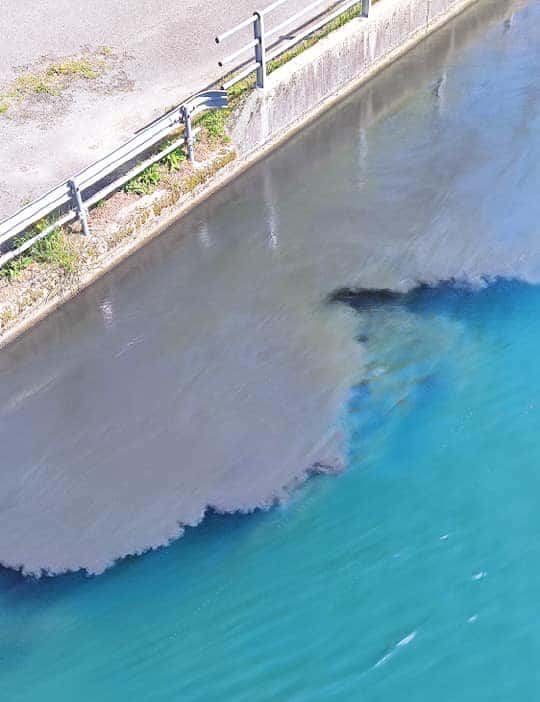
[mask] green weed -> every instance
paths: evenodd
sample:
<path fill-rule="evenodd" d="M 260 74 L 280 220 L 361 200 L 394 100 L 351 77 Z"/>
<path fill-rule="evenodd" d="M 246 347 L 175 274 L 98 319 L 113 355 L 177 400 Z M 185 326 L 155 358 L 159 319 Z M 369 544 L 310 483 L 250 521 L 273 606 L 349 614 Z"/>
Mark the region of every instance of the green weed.
<path fill-rule="evenodd" d="M 183 150 L 179 147 L 165 156 L 160 162 L 171 172 L 179 171 L 182 163 L 186 160 L 186 155 Z"/>
<path fill-rule="evenodd" d="M 17 278 L 26 268 L 33 263 L 33 259 L 28 254 L 23 254 L 7 263 L 0 271 L 0 275 L 11 281 Z"/>
<path fill-rule="evenodd" d="M 155 189 L 161 178 L 161 172 L 158 164 L 156 163 L 151 165 L 127 183 L 124 187 L 124 191 L 131 194 L 144 195 L 152 193 Z"/>
<path fill-rule="evenodd" d="M 10 91 L 4 96 L 7 98 L 21 98 L 28 95 L 34 95 L 47 93 L 50 94 L 54 94 L 55 90 L 51 84 L 46 82 L 41 76 L 28 73 L 18 77 L 12 85 Z"/>
<path fill-rule="evenodd" d="M 66 235 L 59 228 L 51 232 L 48 236 L 38 242 L 29 250 L 31 254 L 36 262 L 49 264 L 60 268 L 67 272 L 74 272 L 77 258 L 67 239 Z"/>
<path fill-rule="evenodd" d="M 225 125 L 230 113 L 230 109 L 226 109 L 213 110 L 205 113 L 198 121 L 198 125 L 202 127 L 206 136 L 211 142 L 215 142 L 220 139 L 225 141 L 229 141 L 229 138 L 226 133 Z"/>
<path fill-rule="evenodd" d="M 77 258 L 64 233 L 61 229 L 54 229 L 49 235 L 37 242 L 22 254 L 11 261 L 0 270 L 0 274 L 10 280 L 17 278 L 20 274 L 34 262 L 48 264 L 62 269 L 66 272 L 71 272 L 75 270 Z M 49 220 L 42 220 L 25 234 L 14 238 L 14 249 L 20 246 L 50 225 Z"/>
<path fill-rule="evenodd" d="M 80 78 L 89 79 L 94 79 L 98 77 L 98 71 L 92 66 L 91 62 L 85 59 L 65 59 L 49 66 L 45 72 L 46 76 L 53 78 L 62 77 Z"/>
<path fill-rule="evenodd" d="M 20 101 L 38 95 L 48 95 L 55 96 L 59 95 L 75 81 L 80 80 L 92 80 L 97 78 L 108 68 L 104 57 L 99 60 L 91 56 L 87 58 L 64 58 L 49 64 L 35 72 L 28 71 L 18 76 L 12 83 L 4 94 L 0 95 L 0 105 L 6 109 L 0 109 L 0 114 L 6 111 L 10 100 Z M 106 53 L 105 47 L 100 50 L 99 55 L 105 57 L 112 54 Z"/>

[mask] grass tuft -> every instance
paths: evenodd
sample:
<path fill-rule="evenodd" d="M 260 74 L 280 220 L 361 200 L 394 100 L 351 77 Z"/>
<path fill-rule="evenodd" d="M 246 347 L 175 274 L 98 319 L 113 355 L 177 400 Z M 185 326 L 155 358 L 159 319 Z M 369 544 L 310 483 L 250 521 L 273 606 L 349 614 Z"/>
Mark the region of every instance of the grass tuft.
<path fill-rule="evenodd" d="M 182 164 L 186 159 L 186 155 L 182 148 L 178 147 L 173 151 L 166 155 L 160 162 L 166 167 L 169 172 L 175 172 L 180 170 Z"/>
<path fill-rule="evenodd" d="M 48 264 L 61 269 L 66 273 L 73 273 L 76 267 L 77 257 L 64 232 L 60 228 L 52 231 L 49 235 L 37 242 L 21 255 L 6 264 L 0 271 L 0 275 L 11 280 L 15 279 L 26 269 L 34 263 Z M 50 225 L 49 220 L 42 220 L 25 234 L 14 239 L 14 247 L 17 248 Z"/>
<path fill-rule="evenodd" d="M 158 164 L 154 163 L 137 175 L 124 186 L 124 191 L 131 194 L 144 195 L 151 194 L 155 189 L 161 178 L 161 172 Z"/>
<path fill-rule="evenodd" d="M 4 94 L 0 94 L 0 114 L 6 113 L 11 101 L 19 102 L 37 96 L 58 96 L 72 84 L 77 81 L 88 81 L 97 79 L 107 68 L 107 64 L 105 58 L 113 55 L 111 50 L 106 51 L 107 47 L 102 47 L 98 53 L 101 58 L 93 56 L 86 58 L 77 58 L 69 57 L 50 63 L 40 70 L 33 72 L 28 71 L 20 75 L 13 81 Z"/>
<path fill-rule="evenodd" d="M 196 123 L 204 130 L 204 137 L 205 135 L 212 144 L 220 140 L 228 142 L 229 138 L 226 132 L 226 122 L 232 110 L 225 108 L 223 109 L 207 111 Z"/>
<path fill-rule="evenodd" d="M 91 63 L 91 62 L 85 59 L 65 59 L 49 66 L 45 72 L 46 76 L 51 78 L 64 77 L 90 79 L 94 79 L 98 77 L 98 72 Z"/>
<path fill-rule="evenodd" d="M 46 93 L 51 94 L 55 94 L 56 90 L 50 82 L 46 82 L 42 76 L 28 73 L 18 77 L 4 97 L 5 98 L 22 98 L 29 95 L 37 95 Z"/>

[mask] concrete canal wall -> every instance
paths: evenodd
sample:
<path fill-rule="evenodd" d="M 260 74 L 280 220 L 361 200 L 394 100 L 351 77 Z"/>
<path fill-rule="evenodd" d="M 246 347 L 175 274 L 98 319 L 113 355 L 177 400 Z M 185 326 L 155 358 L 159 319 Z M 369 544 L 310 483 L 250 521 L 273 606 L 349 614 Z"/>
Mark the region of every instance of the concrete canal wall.
<path fill-rule="evenodd" d="M 369 18 L 356 18 L 332 33 L 269 75 L 265 89 L 253 91 L 236 116 L 232 137 L 240 157 L 246 157 L 276 140 L 281 140 L 351 89 L 394 60 L 439 26 L 471 4 L 475 0 L 381 0 L 371 7 Z"/>

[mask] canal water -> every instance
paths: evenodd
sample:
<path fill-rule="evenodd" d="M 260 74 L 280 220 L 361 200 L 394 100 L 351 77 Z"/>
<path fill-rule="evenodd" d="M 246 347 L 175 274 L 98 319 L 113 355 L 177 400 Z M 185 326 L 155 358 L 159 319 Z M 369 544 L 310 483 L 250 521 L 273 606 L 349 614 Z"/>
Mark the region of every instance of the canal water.
<path fill-rule="evenodd" d="M 0 561 L 29 573 L 85 570 L 53 577 L 32 578 L 7 567 L 0 571 L 0 695 L 7 700 L 246 700 L 533 699 L 537 693 L 539 549 L 538 472 L 540 251 L 538 190 L 540 162 L 540 6 L 496 1 L 478 3 L 265 160 L 0 354 L 0 439 L 2 446 Z"/>

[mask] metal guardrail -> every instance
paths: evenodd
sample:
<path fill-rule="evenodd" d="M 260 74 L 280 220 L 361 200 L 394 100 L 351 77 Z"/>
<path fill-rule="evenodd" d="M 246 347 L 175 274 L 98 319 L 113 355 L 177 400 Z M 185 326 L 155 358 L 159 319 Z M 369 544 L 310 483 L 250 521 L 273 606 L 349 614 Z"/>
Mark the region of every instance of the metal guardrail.
<path fill-rule="evenodd" d="M 276 0 L 269 5 L 216 38 L 215 42 L 220 43 L 247 27 L 252 27 L 253 39 L 220 61 L 219 66 L 230 64 L 250 50 L 254 50 L 254 60 L 246 65 L 242 62 L 232 78 L 224 83 L 221 90 L 211 90 L 200 93 L 154 122 L 118 148 L 0 222 L 0 268 L 61 226 L 78 219 L 84 233 L 88 235 L 88 208 L 106 197 L 181 145 L 186 144 L 190 162 L 194 161 L 194 143 L 197 130 L 192 130 L 192 119 L 202 111 L 228 107 L 227 89 L 255 72 L 257 88 L 264 88 L 268 63 L 353 7 L 361 5 L 363 18 L 369 15 L 372 0 L 339 0 L 329 8 L 314 15 L 328 0 L 315 0 L 269 29 L 264 28 L 266 16 L 291 0 Z M 97 186 L 135 159 L 178 130 L 183 124 L 184 134 L 163 148 L 96 190 Z M 53 214 L 58 213 L 58 219 L 17 246 L 6 251 L 6 245 L 27 229 Z M 292 25 L 298 26 L 299 20 L 305 23 L 294 32 L 294 36 L 283 39 L 278 33 Z M 275 37 L 274 44 L 267 43 Z M 85 194 L 92 187 L 92 193 Z"/>
<path fill-rule="evenodd" d="M 154 122 L 110 153 L 0 222 L 0 268 L 56 229 L 78 218 L 84 233 L 88 234 L 88 209 L 132 179 L 148 167 L 185 143 L 190 161 L 194 162 L 194 144 L 197 131 L 192 129 L 192 119 L 203 111 L 227 107 L 228 101 L 226 90 L 213 90 L 200 93 Z M 183 124 L 184 134 L 113 180 L 85 198 L 85 191 L 93 188 L 138 157 L 179 129 Z M 3 247 L 28 228 L 66 206 L 70 207 L 57 220 L 15 248 L 1 253 Z"/>
<path fill-rule="evenodd" d="M 279 7 L 285 4 L 291 0 L 277 0 L 265 8 L 256 12 L 251 16 L 224 33 L 215 38 L 216 43 L 220 43 L 247 27 L 252 26 L 253 34 L 253 39 L 221 60 L 218 65 L 222 67 L 233 62 L 249 50 L 254 49 L 254 60 L 247 65 L 240 68 L 231 79 L 225 82 L 222 87 L 226 90 L 251 74 L 256 72 L 256 86 L 264 89 L 268 62 L 274 59 L 329 23 L 354 6 L 362 4 L 362 17 L 368 17 L 371 5 L 371 0 L 344 0 L 336 4 L 322 17 L 313 15 L 312 11 L 317 9 L 329 0 L 315 0 L 302 9 L 296 12 L 270 29 L 265 28 L 265 18 Z M 277 40 L 277 45 L 268 48 L 268 41 L 276 36 L 284 29 L 304 19 L 310 12 L 313 22 L 307 19 L 307 25 L 295 32 L 293 37 L 284 41 Z"/>

